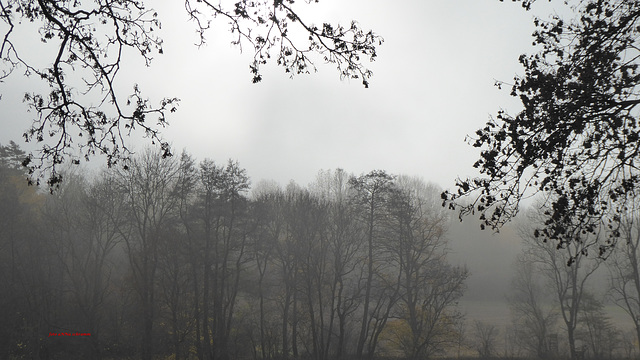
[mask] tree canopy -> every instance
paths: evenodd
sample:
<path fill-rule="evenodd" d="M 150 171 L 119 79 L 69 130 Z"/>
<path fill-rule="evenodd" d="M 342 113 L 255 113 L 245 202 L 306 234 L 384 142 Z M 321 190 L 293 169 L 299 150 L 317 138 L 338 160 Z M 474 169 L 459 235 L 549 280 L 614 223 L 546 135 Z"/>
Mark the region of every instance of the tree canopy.
<path fill-rule="evenodd" d="M 56 168 L 64 162 L 77 163 L 96 154 L 105 154 L 109 166 L 130 156 L 126 138 L 133 131 L 141 131 L 162 149 L 164 156 L 171 155 L 170 145 L 161 136 L 160 129 L 167 124 L 167 114 L 176 110 L 179 99 L 170 96 L 156 101 L 146 98 L 137 84 L 128 96 L 118 93 L 114 85 L 120 69 L 125 66 L 123 54 L 132 50 L 149 65 L 155 55 L 163 54 L 163 42 L 157 33 L 161 26 L 160 15 L 149 6 L 149 1 L 135 0 L 62 0 L 0 0 L 0 84 L 13 73 L 22 72 L 26 76 L 41 80 L 47 90 L 34 90 L 25 94 L 24 100 L 35 115 L 32 124 L 24 133 L 25 140 L 41 143 L 40 150 L 23 161 L 37 181 L 45 175 L 50 186 L 62 180 Z M 199 35 L 201 45 L 214 18 L 221 18 L 229 23 L 233 44 L 254 54 L 250 69 L 253 83 L 261 81 L 260 67 L 271 60 L 283 67 L 290 76 L 315 70 L 313 53 L 323 60 L 337 66 L 341 78 L 359 78 L 366 88 L 372 72 L 363 65 L 362 59 L 374 60 L 377 47 L 383 39 L 371 31 L 364 31 L 355 20 L 347 26 L 327 23 L 317 26 L 299 17 L 294 0 L 242 0 L 231 2 L 218 2 L 185 0 L 185 8 Z M 40 38 L 43 51 L 37 51 L 35 56 L 19 46 L 24 38 Z"/>
<path fill-rule="evenodd" d="M 485 225 L 496 229 L 516 215 L 521 201 L 532 194 L 542 194 L 546 200 L 545 222 L 535 235 L 556 241 L 558 247 L 606 232 L 608 236 L 597 245 L 600 255 L 605 254 L 619 235 L 618 226 L 628 202 L 640 189 L 638 162 L 640 155 L 638 109 L 640 94 L 637 86 L 640 79 L 639 65 L 640 1 L 570 0 L 575 17 L 567 21 L 557 14 L 546 20 L 536 18 L 533 44 L 538 51 L 531 55 L 522 55 L 519 60 L 524 68 L 524 75 L 516 77 L 511 87 L 511 95 L 520 99 L 524 110 L 513 116 L 502 110 L 471 138 L 470 143 L 481 150 L 480 158 L 474 165 L 482 175 L 478 178 L 458 179 L 456 192 L 443 192 L 443 200 L 452 208 L 461 209 L 461 216 L 478 212 Z M 534 1 L 521 1 L 524 8 L 529 9 Z M 471 203 L 464 202 L 471 196 Z"/>
<path fill-rule="evenodd" d="M 185 151 L 179 156 L 164 158 L 158 148 L 149 148 L 134 155 L 126 172 L 121 163 L 89 179 L 72 167 L 54 194 L 43 193 L 14 173 L 13 158 L 22 151 L 14 144 L 0 145 L 0 274 L 0 319 L 0 352 L 7 358 L 94 359 L 316 359 L 375 358 L 399 349 L 396 344 L 405 344 L 407 354 L 441 354 L 453 345 L 455 327 L 464 320 L 457 303 L 467 287 L 468 270 L 449 261 L 448 213 L 438 205 L 439 188 L 414 177 L 394 176 L 379 169 L 357 177 L 343 170 L 321 171 L 312 186 L 304 187 L 292 182 L 284 188 L 274 183 L 251 192 L 251 179 L 237 161 L 218 163 L 208 159 L 198 161 Z M 384 331 L 390 321 L 400 325 L 400 332 Z M 360 331 L 364 331 L 364 349 L 359 349 Z"/>

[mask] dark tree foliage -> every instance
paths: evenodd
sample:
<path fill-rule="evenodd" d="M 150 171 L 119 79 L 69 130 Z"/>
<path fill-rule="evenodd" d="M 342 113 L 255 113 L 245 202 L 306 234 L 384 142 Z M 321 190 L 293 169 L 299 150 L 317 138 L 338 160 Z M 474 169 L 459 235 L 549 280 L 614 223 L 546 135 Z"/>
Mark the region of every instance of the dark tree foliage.
<path fill-rule="evenodd" d="M 162 149 L 164 156 L 171 155 L 170 145 L 161 136 L 160 129 L 167 124 L 167 113 L 175 111 L 179 99 L 170 96 L 155 103 L 144 96 L 137 84 L 130 95 L 119 93 L 114 86 L 126 52 L 134 51 L 149 65 L 154 55 L 163 53 L 162 40 L 157 34 L 161 26 L 159 15 L 143 0 L 0 0 L 0 83 L 14 72 L 43 81 L 46 91 L 35 90 L 24 95 L 24 101 L 35 115 L 33 122 L 24 134 L 25 140 L 42 144 L 39 151 L 26 157 L 23 163 L 38 182 L 45 175 L 49 186 L 57 184 L 62 179 L 57 169 L 64 161 L 76 164 L 97 154 L 106 154 L 108 166 L 131 156 L 125 138 L 133 131 L 141 131 Z M 247 46 L 254 55 L 250 69 L 254 82 L 261 81 L 260 67 L 272 58 L 291 75 L 309 72 L 315 68 L 311 54 L 320 54 L 324 61 L 337 65 L 341 78 L 359 78 L 366 87 L 372 72 L 363 66 L 361 56 L 373 60 L 376 56 L 376 46 L 382 44 L 382 39 L 371 31 L 365 31 L 354 21 L 348 26 L 325 23 L 320 26 L 309 23 L 299 17 L 292 0 L 242 0 L 235 2 L 185 0 L 185 8 L 190 18 L 194 21 L 202 43 L 213 19 L 220 16 L 229 22 L 234 44 L 244 50 Z M 24 37 L 41 39 L 41 50 L 34 54 L 24 49 Z"/>
<path fill-rule="evenodd" d="M 21 173 L 23 169 L 21 163 L 27 154 L 22 150 L 19 147 L 15 142 L 11 141 L 10 140 L 9 144 L 4 146 L 0 144 L 0 168 L 4 169 L 8 169 L 15 172 Z"/>
<path fill-rule="evenodd" d="M 532 194 L 542 194 L 547 201 L 548 208 L 544 225 L 536 231 L 536 235 L 557 242 L 558 247 L 598 234 L 604 228 L 609 235 L 598 246 L 599 254 L 604 255 L 619 235 L 620 214 L 626 211 L 627 202 L 640 190 L 638 163 L 640 156 L 638 109 L 640 94 L 637 85 L 640 79 L 639 65 L 640 1 L 581 0 L 572 2 L 576 17 L 568 22 L 555 15 L 549 21 L 535 20 L 534 44 L 540 51 L 532 55 L 522 55 L 519 60 L 525 71 L 523 77 L 516 77 L 510 94 L 521 99 L 523 110 L 513 117 L 502 111 L 477 132 L 471 144 L 481 150 L 481 157 L 474 165 L 483 177 L 457 180 L 457 192 L 443 192 L 442 198 L 452 208 L 461 209 L 461 216 L 478 212 L 485 225 L 496 229 L 517 214 L 520 201 Z M 528 9 L 534 1 L 522 1 L 522 6 Z M 470 195 L 471 203 L 462 203 Z"/>

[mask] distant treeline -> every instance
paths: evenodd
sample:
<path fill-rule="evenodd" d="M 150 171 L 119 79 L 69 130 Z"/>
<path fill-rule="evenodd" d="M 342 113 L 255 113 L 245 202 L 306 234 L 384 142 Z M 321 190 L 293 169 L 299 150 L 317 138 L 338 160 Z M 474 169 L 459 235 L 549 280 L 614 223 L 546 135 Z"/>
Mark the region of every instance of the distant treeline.
<path fill-rule="evenodd" d="M 440 189 L 418 179 L 375 171 L 357 176 L 341 170 L 319 172 L 316 182 L 304 188 L 292 182 L 285 187 L 262 181 L 250 190 L 250 179 L 237 162 L 218 164 L 206 159 L 198 163 L 188 154 L 166 158 L 154 150 L 143 151 L 125 165 L 103 170 L 89 178 L 77 170 L 63 173 L 63 183 L 51 193 L 28 185 L 19 161 L 25 155 L 14 143 L 0 148 L 0 352 L 9 358 L 106 359 L 132 358 L 149 359 L 264 359 L 303 358 L 319 360 L 392 356 L 427 358 L 462 346 L 463 317 L 455 305 L 464 292 L 468 270 L 447 262 L 448 213 L 440 206 Z"/>

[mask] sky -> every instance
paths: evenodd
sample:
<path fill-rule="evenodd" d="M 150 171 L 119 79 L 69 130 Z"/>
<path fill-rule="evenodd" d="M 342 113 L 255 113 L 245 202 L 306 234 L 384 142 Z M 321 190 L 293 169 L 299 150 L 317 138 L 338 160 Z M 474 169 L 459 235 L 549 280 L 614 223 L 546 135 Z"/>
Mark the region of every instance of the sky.
<path fill-rule="evenodd" d="M 334 66 L 317 59 L 318 72 L 289 78 L 283 69 L 271 64 L 264 67 L 262 83 L 252 84 L 249 69 L 251 55 L 229 44 L 232 38 L 223 19 L 216 19 L 205 46 L 197 48 L 194 24 L 189 22 L 181 2 L 146 2 L 157 10 L 163 25 L 160 35 L 164 41 L 164 54 L 156 56 L 149 68 L 133 54 L 126 54 L 117 84 L 127 95 L 135 82 L 153 102 L 169 96 L 182 99 L 178 111 L 169 117 L 170 125 L 161 132 L 177 153 L 185 149 L 199 160 L 209 158 L 222 163 L 229 159 L 237 160 L 255 182 L 261 179 L 274 180 L 283 185 L 292 180 L 302 185 L 311 183 L 319 170 L 341 168 L 358 175 L 380 168 L 395 174 L 414 175 L 451 189 L 457 177 L 476 176 L 472 165 L 478 157 L 478 151 L 465 142 L 466 135 L 472 134 L 501 109 L 516 114 L 520 104 L 509 95 L 508 86 L 500 90 L 493 85 L 497 79 L 508 83 L 522 70 L 517 61 L 519 54 L 534 52 L 531 45 L 532 19 L 536 14 L 546 18 L 560 2 L 538 2 L 531 12 L 524 11 L 519 3 L 484 0 L 435 1 L 407 0 L 396 2 L 377 0 L 323 0 L 319 3 L 296 2 L 294 6 L 308 22 L 337 22 L 348 24 L 353 18 L 365 29 L 372 29 L 385 39 L 375 62 L 366 64 L 375 72 L 367 90 L 357 81 L 341 80 Z M 30 83 L 18 74 L 0 85 L 0 144 L 13 140 L 27 150 L 31 147 L 20 138 L 34 115 L 28 112 L 21 100 Z M 133 137 L 130 142 L 137 151 L 149 143 Z M 33 50 L 37 57 L 38 42 L 32 42 Z"/>

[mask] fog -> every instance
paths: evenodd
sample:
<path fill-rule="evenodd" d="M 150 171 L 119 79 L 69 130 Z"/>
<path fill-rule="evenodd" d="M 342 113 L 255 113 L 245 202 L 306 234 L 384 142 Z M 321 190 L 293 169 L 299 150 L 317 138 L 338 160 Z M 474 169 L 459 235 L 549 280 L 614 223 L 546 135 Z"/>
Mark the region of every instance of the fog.
<path fill-rule="evenodd" d="M 545 253 L 520 237 L 521 227 L 531 223 L 524 215 L 496 232 L 480 229 L 480 222 L 468 216 L 460 223 L 456 212 L 441 207 L 441 188 L 420 178 L 378 170 L 358 175 L 344 170 L 320 170 L 309 185 L 257 180 L 255 185 L 241 164 L 231 160 L 221 164 L 184 154 L 164 159 L 151 147 L 135 157 L 126 170 L 121 167 L 82 172 L 73 167 L 63 173 L 63 183 L 50 193 L 27 185 L 18 161 L 24 154 L 16 145 L 3 147 L 1 181 L 3 268 L 3 317 L 8 319 L 2 350 L 14 354 L 35 354 L 37 348 L 56 357 L 99 356 L 118 358 L 143 354 L 193 356 L 197 350 L 242 358 L 269 356 L 285 351 L 295 356 L 330 358 L 371 351 L 378 356 L 474 356 L 481 332 L 491 330 L 492 354 L 527 354 L 527 323 L 520 323 L 521 287 L 513 285 L 525 264 L 518 255 L 541 256 L 524 274 L 530 274 L 538 309 L 556 314 L 548 334 L 562 334 L 552 278 L 546 278 Z M 577 276 L 586 276 L 584 302 L 595 319 L 579 322 L 580 329 L 597 325 L 619 339 L 632 328 L 632 322 L 607 294 L 612 277 L 598 258 L 585 256 L 581 263 L 567 267 L 565 257 L 554 263 L 562 273 L 578 268 Z M 550 349 L 558 354 L 568 351 L 563 335 Z M 589 343 L 589 338 L 579 334 L 578 343 L 604 348 L 604 343 Z M 583 272 L 594 264 L 602 265 L 595 274 Z M 407 331 L 421 335 L 412 343 Z M 15 341 L 26 341 L 24 348 L 14 348 Z"/>
<path fill-rule="evenodd" d="M 635 200 L 616 209 L 620 227 L 583 233 L 567 243 L 546 233 L 542 216 L 554 209 L 536 197 L 522 202 L 518 216 L 499 228 L 486 228 L 480 211 L 459 219 L 460 207 L 478 200 L 471 196 L 443 203 L 443 192 L 460 190 L 460 179 L 478 178 L 480 149 L 469 144 L 488 121 L 521 113 L 525 101 L 512 86 L 525 71 L 518 57 L 541 50 L 531 46 L 535 17 L 549 20 L 575 16 L 575 10 L 564 1 L 538 1 L 529 12 L 523 9 L 526 1 L 471 0 L 454 2 L 355 0 L 290 1 L 148 2 L 149 13 L 129 0 L 90 11 L 77 10 L 88 3 L 65 3 L 67 11 L 50 1 L 0 0 L 0 237 L 0 357 L 11 359 L 235 359 L 270 360 L 481 358 L 632 358 L 640 355 L 640 271 Z M 331 33 L 340 27 L 304 28 L 303 24 L 341 23 L 352 38 L 374 33 L 358 46 L 342 43 Z M 272 9 L 283 17 L 243 13 L 243 6 Z M 266 40 L 258 35 L 265 23 L 281 35 Z M 605 233 L 619 232 L 618 246 L 601 248 L 610 240 Z M 627 166 L 636 171 L 637 146 L 630 140 L 633 154 Z M 330 62 L 344 50 L 351 62 Z M 111 10 L 127 15 L 140 10 L 140 18 L 117 17 Z M 99 33 L 114 24 L 116 36 Z M 224 4 L 215 16 L 204 10 Z M 366 48 L 376 45 L 375 62 Z M 130 20 L 139 27 L 122 29 Z M 617 138 L 637 139 L 626 132 Z M 54 14 L 70 21 L 52 21 Z M 268 57 L 261 49 L 274 46 Z M 309 35 L 316 45 L 304 43 Z"/>

